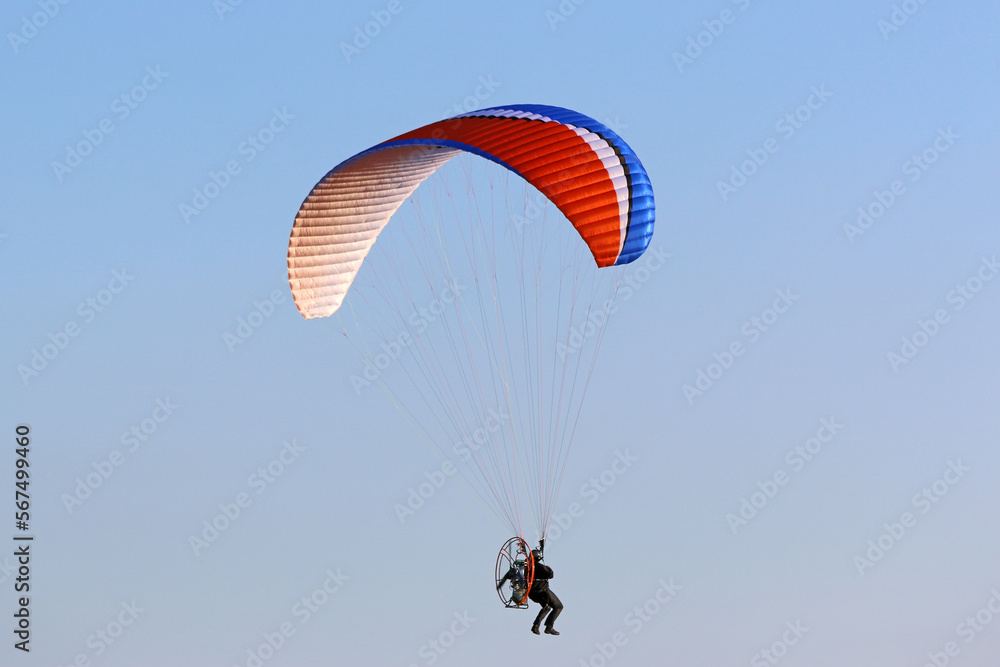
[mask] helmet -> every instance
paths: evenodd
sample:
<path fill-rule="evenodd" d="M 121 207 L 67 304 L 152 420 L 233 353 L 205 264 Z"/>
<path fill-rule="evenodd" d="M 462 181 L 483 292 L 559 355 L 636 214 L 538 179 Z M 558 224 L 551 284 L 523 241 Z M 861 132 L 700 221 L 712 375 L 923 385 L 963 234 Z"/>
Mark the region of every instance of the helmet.
<path fill-rule="evenodd" d="M 540 561 L 543 559 L 542 552 L 537 548 L 536 548 L 532 550 L 532 554 L 535 560 Z"/>

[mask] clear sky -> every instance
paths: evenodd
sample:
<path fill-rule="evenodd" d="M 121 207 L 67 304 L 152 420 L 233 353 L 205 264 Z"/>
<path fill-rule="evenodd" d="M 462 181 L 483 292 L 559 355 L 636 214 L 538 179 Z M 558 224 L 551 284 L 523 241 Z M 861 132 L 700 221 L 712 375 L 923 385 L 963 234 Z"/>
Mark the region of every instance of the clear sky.
<path fill-rule="evenodd" d="M 507 665 L 772 665 L 918 667 L 929 663 L 989 667 L 1000 653 L 999 505 L 1000 273 L 997 3 L 920 0 L 626 2 L 586 1 L 287 3 L 227 0 L 146 4 L 12 0 L 0 8 L 3 161 L 0 165 L 0 407 L 3 453 L 0 457 L 0 610 L 9 628 L 14 611 L 14 427 L 31 426 L 32 652 L 23 656 L 5 630 L 0 664 L 53 665 Z M 361 362 L 330 321 L 304 321 L 291 302 L 284 262 L 292 219 L 311 186 L 335 164 L 372 144 L 462 110 L 508 103 L 545 103 L 576 109 L 615 128 L 640 156 L 654 185 L 658 217 L 651 248 L 670 255 L 611 318 L 557 507 L 565 525 L 546 553 L 564 609 L 558 638 L 529 634 L 532 612 L 503 610 L 491 587 L 495 552 L 509 534 L 451 477 L 402 524 L 394 508 L 442 465 L 378 391 L 355 392 L 350 381 Z M 196 550 L 190 541 L 214 521 L 226 528 Z M 239 322 L 259 309 L 251 335 L 237 344 Z"/>

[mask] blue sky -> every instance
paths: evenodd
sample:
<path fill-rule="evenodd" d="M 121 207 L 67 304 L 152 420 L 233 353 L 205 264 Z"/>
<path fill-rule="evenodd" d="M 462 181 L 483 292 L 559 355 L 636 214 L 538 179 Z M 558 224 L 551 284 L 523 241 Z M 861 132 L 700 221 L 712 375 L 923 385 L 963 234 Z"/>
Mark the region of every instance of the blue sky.
<path fill-rule="evenodd" d="M 155 7 L 15 0 L 2 6 L 3 164 L 0 221 L 2 424 L 9 446 L 18 423 L 32 428 L 33 638 L 23 664 L 246 665 L 268 636 L 278 647 L 266 665 L 656 664 L 922 665 L 944 651 L 961 667 L 991 666 L 1000 650 L 996 531 L 1000 300 L 997 167 L 998 6 L 985 2 L 696 2 L 321 3 L 181 2 Z M 376 390 L 356 395 L 349 381 L 361 362 L 329 322 L 304 321 L 291 303 L 284 262 L 292 219 L 309 189 L 333 165 L 373 144 L 448 115 L 480 90 L 483 104 L 542 103 L 570 107 L 613 126 L 640 155 L 656 190 L 658 220 L 651 247 L 671 254 L 610 321 L 556 511 L 583 508 L 546 552 L 565 608 L 556 638 L 528 634 L 532 613 L 504 610 L 490 588 L 495 551 L 508 535 L 453 477 L 402 525 L 393 508 L 442 465 Z M 241 513 L 196 555 L 189 539 L 234 505 Z M 595 496 L 591 485 L 626 451 L 636 462 Z M 0 607 L 14 613 L 11 562 L 0 557 Z M 270 313 L 242 344 L 226 344 L 255 309 Z M 348 59 L 344 48 L 368 22 L 392 16 Z M 67 508 L 79 481 L 110 466 L 91 495 Z M 13 446 L 0 459 L 4 503 L 12 502 Z M 756 498 L 760 508 L 743 525 L 726 518 Z M 738 341 L 743 353 L 712 369 Z M 67 146 L 90 152 L 67 163 Z M 859 207 L 874 218 L 858 228 Z"/>

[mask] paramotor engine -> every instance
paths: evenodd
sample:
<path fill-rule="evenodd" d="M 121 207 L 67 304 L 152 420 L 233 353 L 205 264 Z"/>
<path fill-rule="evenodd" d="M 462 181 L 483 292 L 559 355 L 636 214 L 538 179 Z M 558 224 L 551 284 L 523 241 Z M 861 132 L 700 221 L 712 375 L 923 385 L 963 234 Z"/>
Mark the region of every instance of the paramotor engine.
<path fill-rule="evenodd" d="M 504 544 L 499 553 L 496 564 L 495 573 L 497 592 L 506 607 L 523 609 L 528 607 L 528 597 L 534 578 L 534 557 L 526 542 L 519 537 L 512 537 Z"/>

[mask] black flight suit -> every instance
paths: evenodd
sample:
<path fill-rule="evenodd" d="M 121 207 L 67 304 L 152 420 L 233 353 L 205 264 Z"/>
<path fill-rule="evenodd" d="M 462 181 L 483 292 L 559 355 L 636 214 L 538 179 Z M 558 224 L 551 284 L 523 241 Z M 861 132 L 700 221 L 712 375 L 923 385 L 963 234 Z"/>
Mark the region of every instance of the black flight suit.
<path fill-rule="evenodd" d="M 563 605 L 559 599 L 549 588 L 549 581 L 554 575 L 551 568 L 541 563 L 535 563 L 534 579 L 528 598 L 542 606 L 534 622 L 536 629 L 545 618 L 545 627 L 552 628 L 555 621 L 563 609 Z"/>

